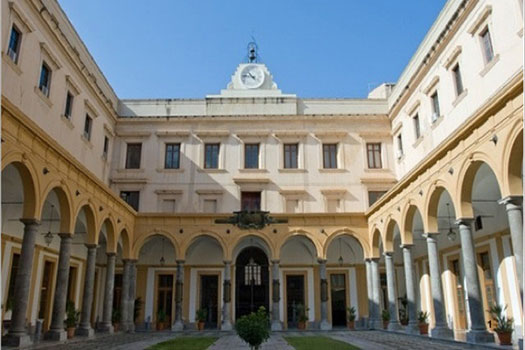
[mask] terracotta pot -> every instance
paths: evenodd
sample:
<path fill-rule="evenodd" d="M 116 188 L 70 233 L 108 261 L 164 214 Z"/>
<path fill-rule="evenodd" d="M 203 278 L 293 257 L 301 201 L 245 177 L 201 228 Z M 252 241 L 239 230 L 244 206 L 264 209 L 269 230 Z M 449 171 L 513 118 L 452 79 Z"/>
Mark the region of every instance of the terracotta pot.
<path fill-rule="evenodd" d="M 118 332 L 119 330 L 119 323 L 114 323 L 113 326 L 114 332 Z"/>
<path fill-rule="evenodd" d="M 497 332 L 498 337 L 501 345 L 512 345 L 512 332 Z"/>
<path fill-rule="evenodd" d="M 428 331 L 429 325 L 428 323 L 419 323 L 418 326 L 419 326 L 420 334 L 423 335 L 428 335 Z"/>
<path fill-rule="evenodd" d="M 200 331 L 204 330 L 205 322 L 203 321 L 199 321 L 197 324 L 198 330 Z"/>
<path fill-rule="evenodd" d="M 161 331 L 165 329 L 165 322 L 157 322 L 156 326 L 158 331 Z"/>
<path fill-rule="evenodd" d="M 67 330 L 67 338 L 70 339 L 74 337 L 76 328 L 74 327 L 68 327 Z"/>
<path fill-rule="evenodd" d="M 348 329 L 355 329 L 355 321 L 348 321 L 347 323 Z"/>
<path fill-rule="evenodd" d="M 389 321 L 383 321 L 383 329 L 387 329 L 388 327 Z"/>
<path fill-rule="evenodd" d="M 301 330 L 305 330 L 306 328 L 306 322 L 304 321 L 299 321 L 298 324 L 298 329 Z"/>

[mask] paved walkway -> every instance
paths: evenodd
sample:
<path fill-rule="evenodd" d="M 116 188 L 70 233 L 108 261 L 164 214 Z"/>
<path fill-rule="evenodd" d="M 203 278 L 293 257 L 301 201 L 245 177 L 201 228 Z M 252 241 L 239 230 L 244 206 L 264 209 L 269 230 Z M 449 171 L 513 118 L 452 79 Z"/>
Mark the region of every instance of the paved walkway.
<path fill-rule="evenodd" d="M 299 331 L 273 332 L 269 340 L 263 345 L 262 350 L 294 350 L 283 337 L 294 336 L 306 337 L 311 336 L 326 336 L 352 344 L 364 350 L 416 350 L 420 349 L 429 350 L 497 349 L 512 349 L 512 347 L 503 347 L 495 345 L 487 346 L 478 346 L 449 341 L 434 340 L 429 338 L 382 331 L 350 331 L 339 330 L 330 332 L 310 331 Z M 190 331 L 181 333 L 163 332 L 139 332 L 131 334 L 121 333 L 110 335 L 98 335 L 94 338 L 88 339 L 77 337 L 70 341 L 61 343 L 44 341 L 27 349 L 34 350 L 95 350 L 99 349 L 128 350 L 142 350 L 154 344 L 177 337 L 196 337 L 211 336 L 220 338 L 208 350 L 249 350 L 249 346 L 232 332 L 206 331 L 202 332 Z"/>

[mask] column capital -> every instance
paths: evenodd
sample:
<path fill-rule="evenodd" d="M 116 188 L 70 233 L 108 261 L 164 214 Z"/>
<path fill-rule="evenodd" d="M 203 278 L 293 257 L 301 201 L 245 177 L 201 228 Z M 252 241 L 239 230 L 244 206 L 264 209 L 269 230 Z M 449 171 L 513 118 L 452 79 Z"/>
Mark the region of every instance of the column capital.
<path fill-rule="evenodd" d="M 279 264 L 280 263 L 280 259 L 271 259 L 271 263 L 274 264 Z"/>
<path fill-rule="evenodd" d="M 373 257 L 369 258 L 370 262 L 379 262 L 380 258 L 381 257 Z"/>
<path fill-rule="evenodd" d="M 88 250 L 91 249 L 97 249 L 98 247 L 98 245 L 97 244 L 87 243 L 85 245 Z"/>
<path fill-rule="evenodd" d="M 106 254 L 109 258 L 110 257 L 116 256 L 116 252 L 106 252 Z"/>
<path fill-rule="evenodd" d="M 327 261 L 327 259 L 324 259 L 320 258 L 319 257 L 318 262 L 320 265 L 325 265 Z"/>
<path fill-rule="evenodd" d="M 20 221 L 25 225 L 40 225 L 41 223 L 41 221 L 35 218 L 21 218 Z"/>
<path fill-rule="evenodd" d="M 424 233 L 422 236 L 428 240 L 436 240 L 438 235 L 439 235 L 439 232 L 426 232 L 428 233 Z"/>
<path fill-rule="evenodd" d="M 504 205 L 511 204 L 521 207 L 523 203 L 523 196 L 521 195 L 511 195 L 507 196 L 502 198 L 503 199 L 498 200 L 498 204 L 502 204 Z"/>
<path fill-rule="evenodd" d="M 226 265 L 231 265 L 232 261 L 230 260 L 225 260 L 222 262 Z"/>
<path fill-rule="evenodd" d="M 133 260 L 135 259 L 123 258 L 122 259 L 123 263 L 125 264 L 129 264 L 133 263 Z"/>
<path fill-rule="evenodd" d="M 73 233 L 57 233 L 58 236 L 62 239 L 72 239 L 73 237 Z"/>
<path fill-rule="evenodd" d="M 414 246 L 413 242 L 412 244 L 401 244 L 399 247 L 402 249 L 410 249 Z"/>
<path fill-rule="evenodd" d="M 387 251 L 383 252 L 383 255 L 386 257 L 391 258 L 393 256 L 393 252 L 391 251 L 385 252 Z"/>
<path fill-rule="evenodd" d="M 177 265 L 183 265 L 185 262 L 185 260 L 183 259 L 177 259 L 176 261 Z"/>
<path fill-rule="evenodd" d="M 459 226 L 460 225 L 470 226 L 474 220 L 475 219 L 466 217 L 464 218 L 458 218 L 455 222 L 455 224 Z"/>

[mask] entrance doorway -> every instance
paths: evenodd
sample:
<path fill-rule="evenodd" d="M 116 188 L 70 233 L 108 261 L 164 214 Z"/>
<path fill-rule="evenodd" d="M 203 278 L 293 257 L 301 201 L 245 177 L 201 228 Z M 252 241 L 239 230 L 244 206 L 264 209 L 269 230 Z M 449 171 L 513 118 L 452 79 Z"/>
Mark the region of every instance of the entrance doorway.
<path fill-rule="evenodd" d="M 219 297 L 218 292 L 218 275 L 201 275 L 200 283 L 201 287 L 200 289 L 201 293 L 200 300 L 200 309 L 207 310 L 207 316 L 205 324 L 205 328 L 213 329 L 218 327 L 218 301 Z"/>
<path fill-rule="evenodd" d="M 457 324 L 453 325 L 455 329 L 466 329 L 466 325 L 465 296 L 464 294 L 463 283 L 462 284 L 463 278 L 460 266 L 459 256 L 455 256 L 449 259 L 449 269 L 452 273 L 453 286 L 455 287 L 456 298 L 455 302 L 456 304 L 457 316 Z"/>
<path fill-rule="evenodd" d="M 40 302 L 38 316 L 39 319 L 43 319 L 43 330 L 46 331 L 50 328 L 50 309 L 52 293 L 52 286 L 54 270 L 55 263 L 51 261 L 46 260 L 44 264 L 43 271 L 42 284 L 40 290 Z"/>
<path fill-rule="evenodd" d="M 158 323 L 159 313 L 162 319 L 164 317 L 164 323 L 169 325 L 171 324 L 173 292 L 173 274 L 159 274 L 158 277 L 157 303 L 156 319 Z"/>
<path fill-rule="evenodd" d="M 332 326 L 346 326 L 346 278 L 345 274 L 336 274 L 330 274 L 331 298 L 332 322 Z"/>
<path fill-rule="evenodd" d="M 304 275 L 286 275 L 286 298 L 287 324 L 287 328 L 296 328 L 297 326 L 299 315 L 299 309 L 302 307 L 306 313 L 305 296 L 305 280 Z"/>
<path fill-rule="evenodd" d="M 235 273 L 236 283 L 236 299 L 235 303 L 236 309 L 236 319 L 244 315 L 257 311 L 260 306 L 264 306 L 269 313 L 269 277 L 268 260 L 266 255 L 262 249 L 255 247 L 248 247 L 241 251 L 236 260 L 236 269 Z"/>

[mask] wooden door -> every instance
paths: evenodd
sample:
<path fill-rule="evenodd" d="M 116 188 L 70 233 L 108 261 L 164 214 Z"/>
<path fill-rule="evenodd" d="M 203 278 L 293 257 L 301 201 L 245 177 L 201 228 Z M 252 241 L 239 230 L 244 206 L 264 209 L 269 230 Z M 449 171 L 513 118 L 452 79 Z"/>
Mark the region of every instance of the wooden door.
<path fill-rule="evenodd" d="M 456 298 L 455 299 L 456 319 L 457 324 L 454 325 L 456 329 L 466 329 L 467 322 L 466 321 L 465 300 L 465 296 L 463 284 L 463 276 L 461 272 L 459 257 L 457 255 L 456 257 L 449 259 L 449 269 L 452 274 L 453 285 L 455 289 Z"/>
<path fill-rule="evenodd" d="M 481 290 L 482 288 L 483 307 L 485 311 L 485 319 L 487 327 L 491 330 L 497 325 L 493 320 L 488 311 L 491 306 L 497 303 L 495 293 L 494 282 L 489 252 L 488 249 L 484 251 L 477 254 L 478 266 L 478 270 L 480 278 Z"/>
<path fill-rule="evenodd" d="M 54 276 L 55 263 L 51 261 L 45 261 L 43 268 L 43 273 L 42 282 L 40 290 L 40 300 L 38 316 L 39 319 L 43 319 L 43 330 L 46 331 L 49 329 L 50 325 L 51 312 L 50 311 L 52 294 L 53 274 Z"/>

